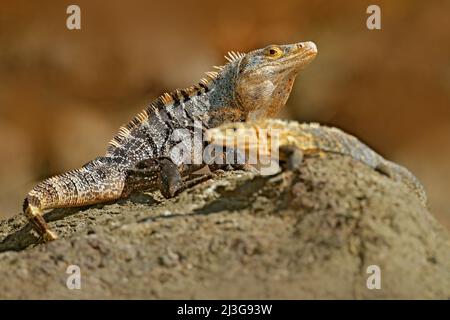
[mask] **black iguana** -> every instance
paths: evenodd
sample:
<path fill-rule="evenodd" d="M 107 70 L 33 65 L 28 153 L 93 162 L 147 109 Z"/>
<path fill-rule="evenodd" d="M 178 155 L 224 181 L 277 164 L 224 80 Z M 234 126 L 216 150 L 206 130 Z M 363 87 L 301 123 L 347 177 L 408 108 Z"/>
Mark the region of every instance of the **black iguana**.
<path fill-rule="evenodd" d="M 42 215 L 43 210 L 60 207 L 80 206 L 114 200 L 127 197 L 131 192 L 159 188 L 164 196 L 169 197 L 173 196 L 186 187 L 182 179 L 199 166 L 184 164 L 181 158 L 172 154 L 173 148 L 179 145 L 181 140 L 188 140 L 191 132 L 212 128 L 227 122 L 239 122 L 273 116 L 286 103 L 298 72 L 312 61 L 318 52 L 314 42 L 301 42 L 296 44 L 282 45 L 273 45 L 244 54 L 231 52 L 227 56 L 228 64 L 216 68 L 218 72 L 207 72 L 206 77 L 192 87 L 163 94 L 123 127 L 112 140 L 105 156 L 96 158 L 80 168 L 48 179 L 40 183 L 29 192 L 24 202 L 24 212 L 31 222 L 34 228 L 45 241 L 56 239 L 56 234 L 49 229 Z"/>

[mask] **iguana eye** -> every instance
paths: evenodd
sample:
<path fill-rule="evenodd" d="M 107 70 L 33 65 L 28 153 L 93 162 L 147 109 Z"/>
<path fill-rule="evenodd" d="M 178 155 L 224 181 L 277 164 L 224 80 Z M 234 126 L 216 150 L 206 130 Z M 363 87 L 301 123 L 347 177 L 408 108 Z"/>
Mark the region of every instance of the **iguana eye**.
<path fill-rule="evenodd" d="M 278 58 L 282 56 L 283 54 L 283 52 L 279 47 L 275 46 L 270 46 L 272 47 L 268 47 L 265 51 L 265 55 L 268 57 L 273 58 Z"/>

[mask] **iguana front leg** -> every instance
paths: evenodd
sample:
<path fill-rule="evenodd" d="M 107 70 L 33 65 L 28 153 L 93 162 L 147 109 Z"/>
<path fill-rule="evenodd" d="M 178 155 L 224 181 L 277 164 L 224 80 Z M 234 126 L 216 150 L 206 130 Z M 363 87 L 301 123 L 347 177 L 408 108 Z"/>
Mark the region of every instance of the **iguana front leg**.
<path fill-rule="evenodd" d="M 130 191 L 144 191 L 151 187 L 155 187 L 160 190 L 160 191 L 165 198 L 171 198 L 175 196 L 186 188 L 177 165 L 169 158 L 165 157 L 162 157 L 157 159 L 148 159 L 138 162 L 135 166 L 135 168 L 127 170 L 127 182 L 134 180 L 131 185 L 126 184 L 126 188 L 130 188 Z M 148 181 L 147 185 L 144 181 Z"/>
<path fill-rule="evenodd" d="M 210 178 L 212 174 L 195 174 L 193 173 L 205 165 L 187 165 L 177 166 L 170 158 L 164 157 L 156 159 L 146 159 L 137 163 L 133 169 L 127 170 L 126 187 L 128 193 L 139 191 L 146 191 L 152 189 L 158 189 L 165 198 L 172 198 L 184 190 L 204 181 Z"/>
<path fill-rule="evenodd" d="M 254 168 L 245 163 L 236 163 L 239 158 L 232 161 L 227 161 L 235 153 L 239 156 L 239 152 L 228 152 L 221 152 L 207 161 L 201 164 L 184 164 L 177 166 L 169 157 L 162 157 L 155 159 L 147 159 L 137 162 L 133 168 L 126 171 L 125 193 L 129 194 L 132 192 L 149 190 L 153 188 L 159 189 L 162 195 L 166 198 L 171 198 L 175 196 L 186 189 L 211 178 L 214 171 L 221 170 L 237 170 L 254 171 Z M 210 173 L 202 174 L 195 172 L 207 166 Z M 231 162 L 231 164 L 226 163 Z"/>

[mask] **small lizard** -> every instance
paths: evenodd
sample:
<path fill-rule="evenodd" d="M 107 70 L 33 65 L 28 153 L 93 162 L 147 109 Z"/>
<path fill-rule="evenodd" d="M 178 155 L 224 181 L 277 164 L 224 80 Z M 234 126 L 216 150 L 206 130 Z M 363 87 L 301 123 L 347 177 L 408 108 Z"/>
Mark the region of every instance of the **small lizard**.
<path fill-rule="evenodd" d="M 200 167 L 196 165 L 185 165 L 182 155 L 174 155 L 173 150 L 180 145 L 180 135 L 184 137 L 184 146 L 187 154 L 192 153 L 196 147 L 186 141 L 192 139 L 191 134 L 198 130 L 205 130 L 229 122 L 240 122 L 273 116 L 284 106 L 290 94 L 294 81 L 300 70 L 311 62 L 317 54 L 317 46 L 312 42 L 301 42 L 296 44 L 282 45 L 271 45 L 245 54 L 232 52 L 225 57 L 228 61 L 227 65 L 216 67 L 217 72 L 207 72 L 205 77 L 198 84 L 185 89 L 163 94 L 125 125 L 120 128 L 118 133 L 112 140 L 105 156 L 99 157 L 89 162 L 79 169 L 55 176 L 41 182 L 29 192 L 24 202 L 24 212 L 35 229 L 45 242 L 58 238 L 56 234 L 50 230 L 42 215 L 44 210 L 51 208 L 81 206 L 115 200 L 126 197 L 133 192 L 159 189 L 165 197 L 172 197 L 187 187 L 184 178 Z"/>
<path fill-rule="evenodd" d="M 209 129 L 206 134 L 206 138 L 211 144 L 223 148 L 229 148 L 234 152 L 240 151 L 242 161 L 249 160 L 251 151 L 255 155 L 258 163 L 250 163 L 255 165 L 274 163 L 280 160 L 290 169 L 298 168 L 304 155 L 322 153 L 332 153 L 346 155 L 363 163 L 397 181 L 403 182 L 416 194 L 423 205 L 427 207 L 427 197 L 423 186 L 411 172 L 404 167 L 385 159 L 355 137 L 337 128 L 320 125 L 316 123 L 300 123 L 293 121 L 288 121 L 272 119 L 261 120 L 243 123 L 231 123 L 222 125 L 218 127 Z"/>

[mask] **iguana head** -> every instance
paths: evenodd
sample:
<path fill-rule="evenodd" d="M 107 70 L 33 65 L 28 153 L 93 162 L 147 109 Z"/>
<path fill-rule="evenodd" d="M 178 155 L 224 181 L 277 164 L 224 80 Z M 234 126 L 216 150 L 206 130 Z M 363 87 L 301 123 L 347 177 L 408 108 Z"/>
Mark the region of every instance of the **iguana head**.
<path fill-rule="evenodd" d="M 295 79 L 300 70 L 311 62 L 317 54 L 317 47 L 312 41 L 283 45 L 271 45 L 248 53 L 239 59 L 238 70 L 238 74 L 236 82 L 236 98 L 243 109 L 248 113 L 247 120 L 253 120 L 273 116 L 285 105 L 290 93 Z"/>

